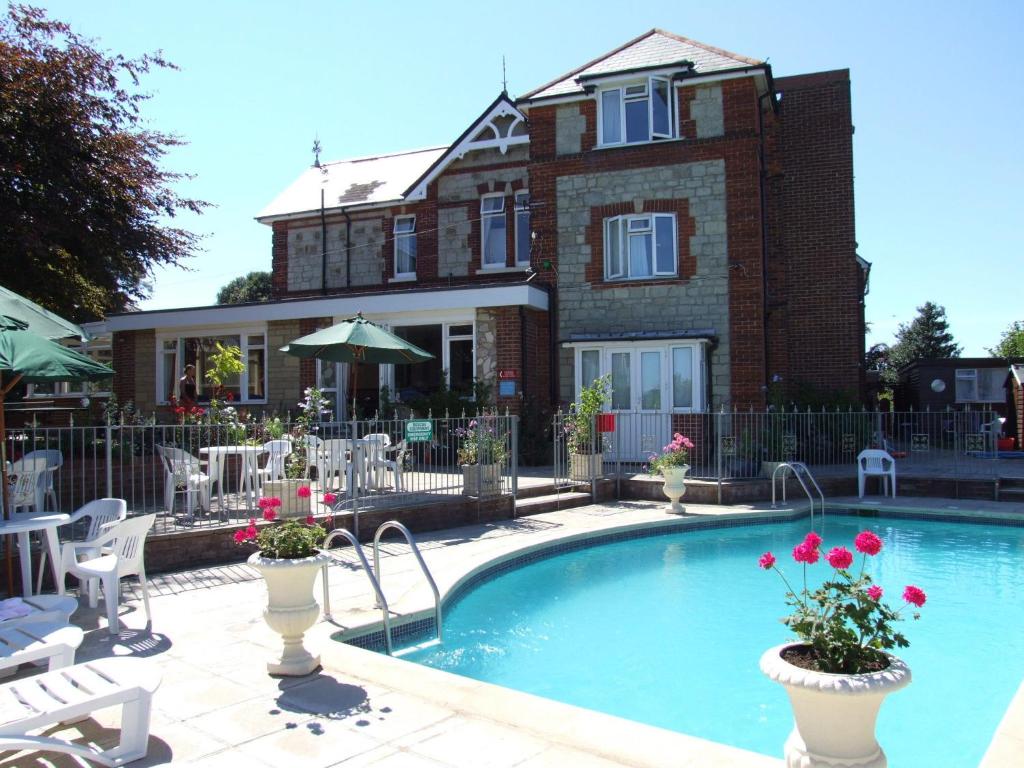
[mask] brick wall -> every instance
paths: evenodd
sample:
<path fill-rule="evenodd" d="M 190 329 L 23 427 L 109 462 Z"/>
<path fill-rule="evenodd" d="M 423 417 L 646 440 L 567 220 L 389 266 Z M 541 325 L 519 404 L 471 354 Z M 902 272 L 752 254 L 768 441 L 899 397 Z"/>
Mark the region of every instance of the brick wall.
<path fill-rule="evenodd" d="M 768 276 L 769 323 L 771 331 L 770 368 L 792 387 L 801 383 L 825 390 L 843 389 L 859 396 L 863 390 L 864 318 L 861 271 L 857 263 L 853 185 L 852 125 L 849 74 L 847 69 L 776 79 L 776 89 L 782 94 L 777 117 L 768 127 L 767 162 L 768 166 L 770 253 Z"/>
<path fill-rule="evenodd" d="M 116 332 L 112 335 L 112 366 L 115 372 L 113 383 L 113 391 L 119 403 L 123 405 L 130 400 L 134 401 L 136 396 L 135 387 L 135 370 L 136 332 L 130 331 Z"/>

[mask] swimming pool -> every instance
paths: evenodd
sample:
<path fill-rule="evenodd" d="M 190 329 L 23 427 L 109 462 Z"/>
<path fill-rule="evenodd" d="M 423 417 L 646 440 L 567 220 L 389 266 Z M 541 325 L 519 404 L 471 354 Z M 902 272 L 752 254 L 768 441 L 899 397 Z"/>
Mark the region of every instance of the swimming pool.
<path fill-rule="evenodd" d="M 776 620 L 785 612 L 778 578 L 757 568 L 757 558 L 765 549 L 786 554 L 808 529 L 806 521 L 691 531 L 603 544 L 543 559 L 494 577 L 461 596 L 445 616 L 445 645 L 419 651 L 405 658 L 455 673 L 778 757 L 793 721 L 784 691 L 761 675 L 757 661 L 765 648 L 792 637 Z M 930 596 L 921 621 L 901 623 L 913 645 L 900 653 L 913 669 L 914 683 L 885 702 L 878 735 L 893 766 L 976 766 L 1024 674 L 1024 527 L 829 515 L 824 546 L 850 545 L 857 531 L 871 529 L 884 539 L 886 549 L 873 563 L 872 575 L 895 598 L 909 582 L 922 586 Z M 823 576 L 829 568 L 822 563 L 812 569 Z M 793 577 L 799 572 L 795 564 L 784 568 Z"/>

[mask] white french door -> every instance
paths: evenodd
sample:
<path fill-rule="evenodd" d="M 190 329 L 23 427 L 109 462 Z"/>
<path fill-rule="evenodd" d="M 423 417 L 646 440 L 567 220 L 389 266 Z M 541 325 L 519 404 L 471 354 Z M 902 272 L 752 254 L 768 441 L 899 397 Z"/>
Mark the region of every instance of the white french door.
<path fill-rule="evenodd" d="M 666 406 L 667 378 L 665 349 L 636 347 L 632 349 L 610 348 L 604 351 L 604 369 L 611 374 L 611 411 L 616 414 L 616 434 L 612 436 L 610 448 L 613 453 L 617 447 L 620 459 L 627 461 L 646 462 L 651 454 L 659 452 L 671 439 L 671 416 Z"/>

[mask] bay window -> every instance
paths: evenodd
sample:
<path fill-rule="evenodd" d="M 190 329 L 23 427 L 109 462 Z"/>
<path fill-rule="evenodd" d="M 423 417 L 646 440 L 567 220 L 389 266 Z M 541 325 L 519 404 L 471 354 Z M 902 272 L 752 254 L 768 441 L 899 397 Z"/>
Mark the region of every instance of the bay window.
<path fill-rule="evenodd" d="M 600 113 L 599 122 L 600 127 L 599 146 L 607 146 L 647 142 L 672 138 L 674 134 L 674 111 L 672 107 L 670 82 L 667 78 L 651 77 L 643 80 L 601 90 L 598 101 Z"/>
<path fill-rule="evenodd" d="M 676 236 L 676 223 L 674 214 L 648 214 L 640 215 L 622 216 L 606 219 L 604 230 L 605 280 L 622 280 L 658 277 L 671 277 L 677 275 Z"/>

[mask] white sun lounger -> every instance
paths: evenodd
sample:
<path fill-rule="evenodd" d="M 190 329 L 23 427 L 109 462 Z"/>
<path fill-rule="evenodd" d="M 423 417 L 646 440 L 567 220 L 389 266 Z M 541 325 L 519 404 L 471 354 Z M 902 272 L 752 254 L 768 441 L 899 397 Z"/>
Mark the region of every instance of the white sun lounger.
<path fill-rule="evenodd" d="M 0 626 L 0 676 L 5 671 L 25 663 L 48 660 L 50 671 L 74 664 L 75 652 L 82 643 L 84 635 L 82 628 L 64 623 L 38 622 L 31 622 L 12 627 Z"/>
<path fill-rule="evenodd" d="M 71 615 L 78 609 L 78 603 L 75 597 L 67 595 L 36 595 L 31 597 L 21 598 L 14 598 L 0 602 L 9 608 L 0 618 L 0 630 L 29 623 L 42 622 L 68 624 Z M 20 610 L 11 610 L 15 604 L 20 604 Z M 2 618 L 8 614 L 11 618 Z"/>
<path fill-rule="evenodd" d="M 120 766 L 142 758 L 147 754 L 152 696 L 160 683 L 159 671 L 144 660 L 129 658 L 104 658 L 21 679 L 0 686 L 0 751 L 23 749 L 60 752 L 81 757 L 108 766 Z M 52 737 L 29 735 L 29 732 L 64 722 L 80 720 L 103 708 L 122 704 L 121 735 L 119 746 L 105 750 Z"/>

